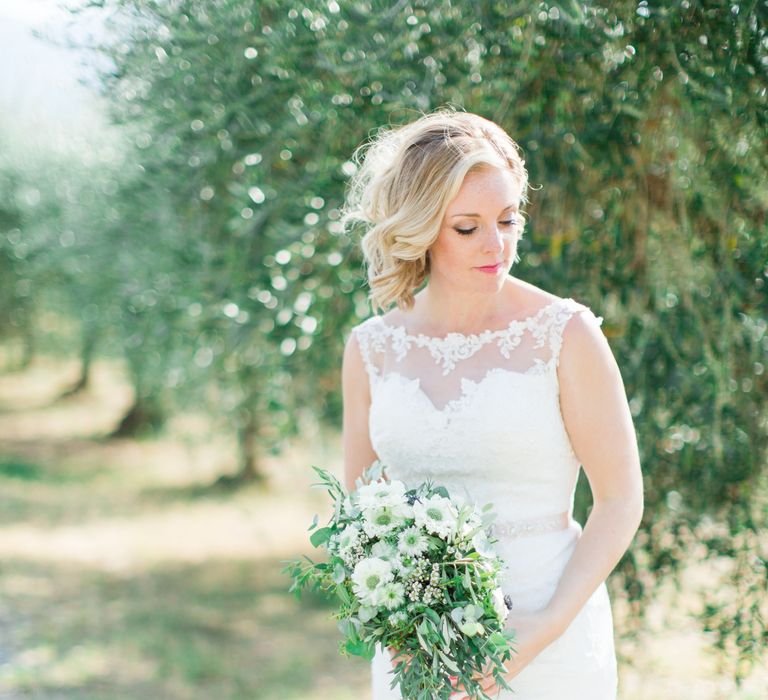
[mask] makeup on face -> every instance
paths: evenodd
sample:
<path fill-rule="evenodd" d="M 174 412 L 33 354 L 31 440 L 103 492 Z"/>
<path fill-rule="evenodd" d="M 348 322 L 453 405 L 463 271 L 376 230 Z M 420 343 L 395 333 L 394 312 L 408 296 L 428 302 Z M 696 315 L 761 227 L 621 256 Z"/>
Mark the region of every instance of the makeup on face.
<path fill-rule="evenodd" d="M 488 274 L 495 274 L 504 269 L 504 264 L 500 262 L 495 265 L 491 266 L 486 266 L 476 267 L 475 269 L 481 272 Z"/>

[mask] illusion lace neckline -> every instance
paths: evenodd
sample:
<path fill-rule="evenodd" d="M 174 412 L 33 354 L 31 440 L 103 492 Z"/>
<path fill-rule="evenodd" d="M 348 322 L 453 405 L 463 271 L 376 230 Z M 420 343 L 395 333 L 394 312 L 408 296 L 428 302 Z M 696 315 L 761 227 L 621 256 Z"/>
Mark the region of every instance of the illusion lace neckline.
<path fill-rule="evenodd" d="M 536 321 L 547 311 L 558 304 L 568 301 L 574 301 L 570 298 L 557 298 L 541 307 L 535 312 L 523 318 L 511 320 L 506 326 L 496 329 L 487 329 L 477 333 L 466 334 L 452 331 L 443 336 L 433 336 L 422 333 L 410 333 L 403 324 L 394 324 L 384 320 L 383 316 L 378 317 L 381 324 L 393 332 L 397 332 L 400 337 L 423 342 L 428 342 L 466 339 L 471 340 L 492 337 L 510 332 L 511 330 L 528 324 L 532 321 Z"/>

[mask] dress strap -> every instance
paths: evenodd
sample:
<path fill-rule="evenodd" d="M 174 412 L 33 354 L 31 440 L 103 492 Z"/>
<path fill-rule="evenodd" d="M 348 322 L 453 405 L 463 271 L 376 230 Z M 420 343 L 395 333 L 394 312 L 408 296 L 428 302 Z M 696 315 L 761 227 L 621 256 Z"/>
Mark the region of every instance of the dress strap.
<path fill-rule="evenodd" d="M 378 316 L 372 316 L 356 326 L 352 328 L 352 333 L 357 340 L 364 365 L 369 378 L 370 384 L 372 389 L 381 375 L 380 371 L 373 359 L 373 355 L 384 351 L 384 339 L 380 320 Z"/>
<path fill-rule="evenodd" d="M 567 323 L 576 313 L 584 313 L 594 322 L 601 326 L 604 319 L 602 316 L 596 316 L 588 306 L 578 302 L 571 298 L 567 298 L 560 304 L 556 308 L 553 321 L 549 326 L 549 342 L 551 353 L 551 362 L 555 370 L 559 365 L 560 352 L 562 347 L 564 330 Z"/>

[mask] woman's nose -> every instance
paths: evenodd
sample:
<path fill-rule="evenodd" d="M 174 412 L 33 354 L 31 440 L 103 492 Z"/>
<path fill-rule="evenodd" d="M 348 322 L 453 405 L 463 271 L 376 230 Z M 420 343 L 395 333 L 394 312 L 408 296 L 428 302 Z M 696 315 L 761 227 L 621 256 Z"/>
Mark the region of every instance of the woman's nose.
<path fill-rule="evenodd" d="M 487 251 L 491 253 L 499 253 L 504 251 L 504 237 L 498 226 L 492 226 L 486 236 L 485 242 Z"/>

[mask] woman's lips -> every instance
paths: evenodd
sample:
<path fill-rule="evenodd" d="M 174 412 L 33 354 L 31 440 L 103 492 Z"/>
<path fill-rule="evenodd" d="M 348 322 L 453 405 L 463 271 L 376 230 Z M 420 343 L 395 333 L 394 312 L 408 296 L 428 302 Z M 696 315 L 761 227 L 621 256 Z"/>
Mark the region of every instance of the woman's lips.
<path fill-rule="evenodd" d="M 476 267 L 479 271 L 492 274 L 495 273 L 502 267 L 502 263 L 498 263 L 495 265 L 490 266 L 486 266 Z"/>

